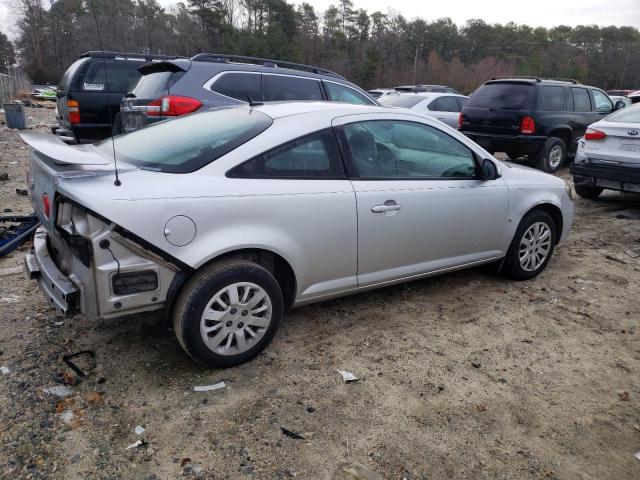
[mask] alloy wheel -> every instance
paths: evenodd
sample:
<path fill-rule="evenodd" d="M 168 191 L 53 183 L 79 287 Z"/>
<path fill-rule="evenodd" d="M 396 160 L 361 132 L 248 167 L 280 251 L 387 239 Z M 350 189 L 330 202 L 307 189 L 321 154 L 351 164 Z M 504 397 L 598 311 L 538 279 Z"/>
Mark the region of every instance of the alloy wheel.
<path fill-rule="evenodd" d="M 551 241 L 552 237 L 550 228 L 545 222 L 535 222 L 526 231 L 522 237 L 519 248 L 519 260 L 521 268 L 528 272 L 536 271 L 544 263 L 548 256 L 551 248 Z"/>

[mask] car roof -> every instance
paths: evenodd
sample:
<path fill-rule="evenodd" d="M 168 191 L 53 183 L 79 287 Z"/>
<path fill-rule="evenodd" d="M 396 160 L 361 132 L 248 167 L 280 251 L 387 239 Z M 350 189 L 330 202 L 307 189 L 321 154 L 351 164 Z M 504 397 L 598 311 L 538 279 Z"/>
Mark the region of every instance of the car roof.
<path fill-rule="evenodd" d="M 364 113 L 392 113 L 393 111 L 387 107 L 368 105 L 358 105 L 339 102 L 321 101 L 284 101 L 282 102 L 270 102 L 250 107 L 246 105 L 241 105 L 233 108 L 252 108 L 265 114 L 274 119 L 298 115 L 314 113 L 330 113 L 335 116 L 350 115 L 354 115 Z"/>

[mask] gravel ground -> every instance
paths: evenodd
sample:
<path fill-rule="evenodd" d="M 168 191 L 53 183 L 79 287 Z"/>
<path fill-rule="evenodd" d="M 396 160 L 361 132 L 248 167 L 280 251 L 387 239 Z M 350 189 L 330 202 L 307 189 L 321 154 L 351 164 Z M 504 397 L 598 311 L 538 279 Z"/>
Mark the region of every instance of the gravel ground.
<path fill-rule="evenodd" d="M 25 248 L 0 261 L 0 364 L 10 371 L 0 375 L 0 478 L 75 479 L 173 479 L 178 478 L 253 479 L 619 479 L 640 479 L 640 413 L 639 348 L 640 220 L 617 218 L 622 210 L 640 213 L 640 198 L 608 192 L 596 201 L 576 200 L 576 219 L 572 235 L 557 251 L 547 270 L 532 282 L 510 282 L 485 269 L 470 270 L 296 309 L 287 316 L 273 344 L 253 362 L 225 371 L 206 370 L 189 360 L 156 315 L 90 322 L 79 317 L 60 322 L 33 283 L 11 269 L 20 267 Z M 0 182 L 0 206 L 23 214 L 30 211 L 28 200 L 14 192 L 24 186 L 29 153 L 15 132 L 2 125 L 0 129 L 0 173 L 7 172 L 10 180 Z M 88 374 L 81 379 L 63 362 L 62 355 L 92 349 L 96 359 L 79 357 L 77 363 Z M 53 122 L 53 110 L 28 109 L 30 124 Z M 226 389 L 203 393 L 193 392 L 193 387 L 225 380 Z M 362 380 L 345 385 L 336 369 L 352 371 Z M 282 427 L 305 438 L 297 439 L 284 435 Z M 140 436 L 134 432 L 136 425 L 146 428 Z M 139 439 L 142 445 L 126 449 Z"/>

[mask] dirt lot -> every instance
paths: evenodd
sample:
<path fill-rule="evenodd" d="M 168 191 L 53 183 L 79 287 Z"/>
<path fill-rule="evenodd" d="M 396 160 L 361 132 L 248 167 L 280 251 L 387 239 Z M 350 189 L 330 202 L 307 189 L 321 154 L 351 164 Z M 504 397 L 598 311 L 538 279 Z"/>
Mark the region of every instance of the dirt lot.
<path fill-rule="evenodd" d="M 343 465 L 362 465 L 386 479 L 640 479 L 640 460 L 633 457 L 640 449 L 640 300 L 640 220 L 616 218 L 616 212 L 632 209 L 640 214 L 640 198 L 607 192 L 597 201 L 576 200 L 576 221 L 570 239 L 559 247 L 546 272 L 531 282 L 511 283 L 485 269 L 476 269 L 297 309 L 289 314 L 272 345 L 253 362 L 226 371 L 210 371 L 194 364 L 180 349 L 171 332 L 164 331 L 157 316 L 145 315 L 118 320 L 91 322 L 76 317 L 60 324 L 34 283 L 10 269 L 21 265 L 24 250 L 0 261 L 0 364 L 10 371 L 0 375 L 0 477 L 56 479 L 169 479 L 189 477 L 224 479 L 318 479 L 375 478 L 346 476 Z M 28 198 L 16 195 L 16 187 L 24 188 L 28 151 L 5 125 L 0 126 L 0 173 L 7 172 L 11 179 L 0 182 L 0 210 L 29 213 Z M 44 391 L 75 375 L 62 361 L 62 355 L 89 349 L 95 351 L 95 361 L 77 360 L 87 372 L 63 399 Z M 53 121 L 53 110 L 29 109 L 30 124 Z M 223 380 L 227 389 L 204 393 L 193 392 L 193 387 Z M 345 385 L 336 369 L 353 371 L 362 381 Z M 284 436 L 281 427 L 300 434 L 304 440 Z M 139 437 L 133 430 L 139 424 L 146 429 Z M 140 438 L 144 445 L 125 450 Z"/>

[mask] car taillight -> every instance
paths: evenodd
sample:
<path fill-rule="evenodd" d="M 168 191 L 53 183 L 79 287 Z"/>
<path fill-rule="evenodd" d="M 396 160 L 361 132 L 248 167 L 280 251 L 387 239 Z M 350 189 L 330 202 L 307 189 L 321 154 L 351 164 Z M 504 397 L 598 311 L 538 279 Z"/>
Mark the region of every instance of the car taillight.
<path fill-rule="evenodd" d="M 461 130 L 462 128 L 463 120 L 463 116 L 462 112 L 460 112 L 458 122 L 458 129 Z"/>
<path fill-rule="evenodd" d="M 51 209 L 50 201 L 48 196 L 46 192 L 42 195 L 42 199 L 43 211 L 44 215 L 47 219 L 50 217 Z"/>
<path fill-rule="evenodd" d="M 81 119 L 80 120 L 79 102 L 75 100 L 67 100 L 67 107 L 69 122 L 73 124 L 80 123 Z"/>
<path fill-rule="evenodd" d="M 189 97 L 177 96 L 164 96 L 151 102 L 147 106 L 147 114 L 151 116 L 177 116 L 193 112 L 201 107 L 202 103 L 197 99 Z"/>
<path fill-rule="evenodd" d="M 533 118 L 529 116 L 524 116 L 521 121 L 520 128 L 520 133 L 525 134 L 533 134 L 535 131 L 535 122 Z"/>
<path fill-rule="evenodd" d="M 586 140 L 602 140 L 608 136 L 604 132 L 594 129 L 588 128 L 585 133 L 584 138 Z"/>

